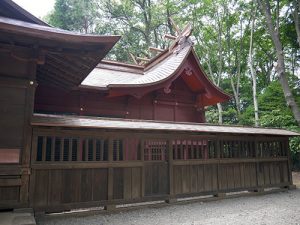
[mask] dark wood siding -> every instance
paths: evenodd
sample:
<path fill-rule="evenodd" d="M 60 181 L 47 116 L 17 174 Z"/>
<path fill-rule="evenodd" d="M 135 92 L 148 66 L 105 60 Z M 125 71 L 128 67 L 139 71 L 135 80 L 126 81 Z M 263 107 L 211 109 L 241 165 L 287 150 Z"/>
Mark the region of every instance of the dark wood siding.
<path fill-rule="evenodd" d="M 127 96 L 119 97 L 106 97 L 105 92 L 98 91 L 98 92 L 79 91 L 65 92 L 58 89 L 54 89 L 44 86 L 38 86 L 36 94 L 35 107 L 35 112 L 69 114 L 95 116 L 106 117 L 110 117 L 151 120 L 177 121 L 184 122 L 205 122 L 204 111 L 198 111 L 196 107 L 197 94 L 192 92 L 181 78 L 180 78 L 174 82 L 170 88 L 172 89 L 171 93 L 167 94 L 161 89 L 152 92 L 139 99 Z"/>
<path fill-rule="evenodd" d="M 287 144 L 289 139 L 282 137 L 262 137 L 258 135 L 250 136 L 224 136 L 176 133 L 169 133 L 137 132 L 131 131 L 125 132 L 96 129 L 83 130 L 77 129 L 68 129 L 42 128 L 36 127 L 33 132 L 32 153 L 32 174 L 30 178 L 30 206 L 37 211 L 52 212 L 92 206 L 107 206 L 153 200 L 167 200 L 175 198 L 209 195 L 240 191 L 252 191 L 272 187 L 285 187 L 292 184 Z M 77 140 L 78 145 L 73 142 L 71 147 L 69 140 Z M 70 153 L 76 155 L 80 157 L 71 157 Z M 61 141 L 56 145 L 57 139 Z"/>

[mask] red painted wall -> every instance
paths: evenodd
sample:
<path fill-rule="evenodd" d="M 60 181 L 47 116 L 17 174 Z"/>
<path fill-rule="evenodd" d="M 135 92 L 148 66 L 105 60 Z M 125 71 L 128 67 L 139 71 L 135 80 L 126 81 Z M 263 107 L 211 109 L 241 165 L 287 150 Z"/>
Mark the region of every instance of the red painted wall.
<path fill-rule="evenodd" d="M 198 111 L 195 105 L 196 105 L 197 94 L 192 92 L 181 78 L 179 78 L 170 86 L 171 92 L 166 94 L 163 89 L 151 92 L 139 99 L 131 96 L 113 97 L 107 97 L 107 93 L 99 91 L 83 90 L 67 92 L 64 91 L 43 86 L 38 86 L 36 91 L 35 102 L 35 112 L 65 114 L 73 114 L 106 117 L 112 117 L 136 119 L 171 121 L 190 122 L 205 122 L 204 111 Z"/>

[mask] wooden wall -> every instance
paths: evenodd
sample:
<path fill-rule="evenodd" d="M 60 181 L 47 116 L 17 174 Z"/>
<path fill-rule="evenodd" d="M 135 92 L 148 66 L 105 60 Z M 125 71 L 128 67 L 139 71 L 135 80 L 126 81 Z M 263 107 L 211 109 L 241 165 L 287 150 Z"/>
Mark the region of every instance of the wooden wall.
<path fill-rule="evenodd" d="M 288 147 L 288 139 L 280 137 L 240 136 L 227 136 L 175 133 L 164 134 L 160 133 L 143 133 L 130 131 L 126 132 L 94 130 L 74 130 L 42 128 L 36 127 L 33 134 L 32 153 L 32 174 L 30 180 L 30 204 L 36 211 L 53 212 L 93 206 L 103 206 L 107 207 L 127 203 L 157 200 L 170 200 L 182 197 L 209 195 L 239 191 L 252 191 L 272 187 L 285 187 L 292 184 Z M 137 145 L 132 145 L 132 149 L 126 149 L 125 146 L 129 139 L 134 139 Z M 129 150 L 135 156 L 130 159 L 125 156 Z"/>
<path fill-rule="evenodd" d="M 35 62 L 31 61 L 26 61 L 20 60 L 14 57 L 8 52 L 4 51 L 0 51 L 0 119 L 0 194 L 0 208 L 5 208 L 24 207 L 28 206 L 28 186 L 30 169 L 29 168 L 31 137 L 30 119 L 33 111 L 33 105 L 35 85 Z M 26 57 L 29 54 L 28 49 L 15 49 L 15 54 L 21 54 Z"/>
<path fill-rule="evenodd" d="M 116 97 L 106 97 L 107 93 L 99 91 L 91 91 L 83 90 L 79 91 L 65 92 L 62 90 L 57 90 L 43 86 L 38 86 L 37 88 L 35 100 L 35 112 L 52 113 L 67 113 L 71 114 L 95 116 L 106 117 L 112 117 L 137 119 L 173 121 L 190 122 L 205 122 L 205 117 L 203 109 L 200 104 L 196 107 L 197 94 L 192 92 L 181 78 L 180 78 L 171 85 L 171 93 L 167 94 L 161 89 L 150 93 L 139 99 L 130 96 Z"/>

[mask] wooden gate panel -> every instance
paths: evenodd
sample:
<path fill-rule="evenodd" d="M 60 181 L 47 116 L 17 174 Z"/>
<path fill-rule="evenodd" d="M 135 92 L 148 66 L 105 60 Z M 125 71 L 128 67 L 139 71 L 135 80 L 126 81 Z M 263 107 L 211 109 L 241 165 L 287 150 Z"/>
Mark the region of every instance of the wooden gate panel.
<path fill-rule="evenodd" d="M 132 200 L 137 199 L 142 197 L 141 194 L 141 177 L 142 179 L 141 172 L 141 168 L 114 168 L 113 196 L 114 199 Z"/>
<path fill-rule="evenodd" d="M 49 182 L 48 201 L 48 205 L 58 205 L 62 203 L 62 191 L 64 182 L 63 181 L 63 175 L 62 170 L 49 170 Z M 39 179 L 36 180 L 39 181 Z"/>
<path fill-rule="evenodd" d="M 163 162 L 162 163 L 158 162 L 153 163 L 149 164 L 147 163 L 145 166 L 145 194 L 146 196 L 159 195 L 164 195 L 168 194 L 168 179 L 166 179 L 168 176 L 168 167 L 167 163 Z"/>
<path fill-rule="evenodd" d="M 49 175 L 49 171 L 47 170 L 33 170 L 32 175 L 31 175 L 34 180 L 32 185 L 34 185 L 34 187 L 30 195 L 32 198 L 32 203 L 35 207 L 44 206 L 48 205 L 48 199 Z"/>
<path fill-rule="evenodd" d="M 18 202 L 19 197 L 20 187 L 1 187 L 0 190 L 0 202 Z"/>
<path fill-rule="evenodd" d="M 108 170 L 106 169 L 100 169 L 96 168 L 98 169 L 93 169 L 93 179 L 92 183 L 93 197 L 93 201 L 96 201 L 107 200 L 108 188 L 107 183 L 108 185 Z"/>

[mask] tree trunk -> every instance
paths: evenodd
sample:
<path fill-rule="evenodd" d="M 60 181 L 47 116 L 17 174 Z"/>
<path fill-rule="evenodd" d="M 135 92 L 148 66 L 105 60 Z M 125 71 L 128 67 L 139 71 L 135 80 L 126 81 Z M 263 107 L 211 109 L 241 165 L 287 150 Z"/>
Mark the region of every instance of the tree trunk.
<path fill-rule="evenodd" d="M 296 103 L 292 93 L 289 87 L 288 82 L 285 71 L 284 54 L 282 44 L 279 38 L 279 30 L 275 30 L 273 25 L 271 13 L 269 0 L 261 1 L 263 0 L 258 0 L 258 2 L 262 11 L 266 18 L 267 27 L 270 35 L 274 44 L 276 50 L 277 62 L 277 66 L 276 70 L 284 93 L 285 99 L 287 104 L 291 109 L 296 120 L 300 127 L 300 111 Z"/>
<path fill-rule="evenodd" d="M 257 13 L 252 14 L 251 28 L 250 39 L 249 54 L 248 58 L 248 62 L 252 80 L 253 99 L 254 108 L 255 126 L 258 127 L 259 125 L 259 116 L 258 111 L 257 92 L 257 87 L 256 76 L 256 72 L 254 68 L 253 57 L 253 36 L 255 21 L 255 14 Z"/>
<path fill-rule="evenodd" d="M 218 123 L 221 124 L 223 123 L 223 111 L 221 103 L 217 103 L 218 115 Z M 216 81 L 213 75 L 212 69 L 210 61 L 210 57 L 208 56 L 207 62 L 205 63 L 207 63 L 210 75 L 214 84 L 217 85 Z"/>
<path fill-rule="evenodd" d="M 293 14 L 295 26 L 296 31 L 297 35 L 298 43 L 300 47 L 300 20 L 299 16 L 300 10 L 300 4 L 298 0 L 293 0 L 294 11 Z"/>
<path fill-rule="evenodd" d="M 223 124 L 223 111 L 221 103 L 217 103 L 218 113 L 219 117 L 218 118 L 218 122 L 219 124 Z"/>

